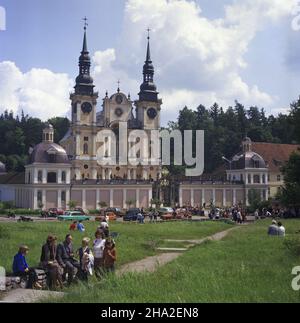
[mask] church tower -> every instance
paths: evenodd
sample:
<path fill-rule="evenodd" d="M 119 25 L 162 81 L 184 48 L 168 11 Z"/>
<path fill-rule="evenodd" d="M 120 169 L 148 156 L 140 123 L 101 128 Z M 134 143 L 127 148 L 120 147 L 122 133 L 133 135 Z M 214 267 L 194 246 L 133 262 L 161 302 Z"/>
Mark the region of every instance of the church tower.
<path fill-rule="evenodd" d="M 151 58 L 150 47 L 150 43 L 149 28 L 148 30 L 148 41 L 147 48 L 146 59 L 145 63 L 143 67 L 143 82 L 140 87 L 139 100 L 135 102 L 136 110 L 137 114 L 137 118 L 141 123 L 143 129 L 147 130 L 160 129 L 160 115 L 162 100 L 158 98 L 158 94 L 156 85 L 154 83 L 154 67 Z"/>
<path fill-rule="evenodd" d="M 80 57 L 79 58 L 79 74 L 76 79 L 75 91 L 69 96 L 72 103 L 72 114 L 71 139 L 69 147 L 73 147 L 67 152 L 72 156 L 74 169 L 73 178 L 80 179 L 97 179 L 96 149 L 97 123 L 96 110 L 98 93 L 94 91 L 93 79 L 90 74 L 91 60 L 87 45 L 87 19 L 85 18 L 83 45 Z"/>

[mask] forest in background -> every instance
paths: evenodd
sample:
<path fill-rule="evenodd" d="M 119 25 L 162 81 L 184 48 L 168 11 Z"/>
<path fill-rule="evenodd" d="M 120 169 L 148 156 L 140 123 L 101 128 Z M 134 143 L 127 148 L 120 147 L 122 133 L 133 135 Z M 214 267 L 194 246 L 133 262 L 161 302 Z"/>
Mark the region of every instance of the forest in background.
<path fill-rule="evenodd" d="M 300 143 L 299 127 L 300 123 L 300 99 L 291 104 L 290 111 L 286 114 L 282 113 L 276 116 L 272 115 L 267 116 L 265 110 L 255 106 L 247 107 L 236 101 L 234 106 L 225 108 L 221 107 L 216 103 L 210 108 L 200 105 L 195 109 L 185 107 L 179 111 L 177 122 L 169 122 L 167 129 L 192 130 L 205 130 L 205 172 L 210 173 L 214 171 L 223 163 L 222 156 L 229 158 L 240 151 L 241 140 L 247 135 L 255 142 L 263 142 L 289 144 L 295 144 Z M 42 141 L 42 129 L 46 123 L 39 119 L 26 115 L 16 116 L 7 110 L 0 115 L 0 161 L 5 163 L 8 171 L 23 171 L 28 159 L 28 154 L 29 148 Z M 55 142 L 58 143 L 63 137 L 70 126 L 70 122 L 67 118 L 57 117 L 47 120 L 55 127 Z M 179 173 L 183 169 L 177 169 Z"/>

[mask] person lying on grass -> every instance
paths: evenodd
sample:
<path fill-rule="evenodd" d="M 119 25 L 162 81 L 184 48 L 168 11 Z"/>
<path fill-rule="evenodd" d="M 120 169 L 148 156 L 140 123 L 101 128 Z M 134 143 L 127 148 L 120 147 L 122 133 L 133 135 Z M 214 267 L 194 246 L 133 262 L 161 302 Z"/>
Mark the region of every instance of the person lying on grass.
<path fill-rule="evenodd" d="M 30 289 L 34 288 L 35 289 L 42 289 L 42 287 L 38 282 L 38 278 L 37 274 L 34 269 L 35 268 L 29 268 L 25 258 L 29 250 L 28 246 L 23 245 L 19 247 L 19 249 L 18 253 L 14 256 L 13 265 L 13 273 L 15 276 L 19 276 L 22 278 L 26 278 L 27 282 L 26 288 Z"/>

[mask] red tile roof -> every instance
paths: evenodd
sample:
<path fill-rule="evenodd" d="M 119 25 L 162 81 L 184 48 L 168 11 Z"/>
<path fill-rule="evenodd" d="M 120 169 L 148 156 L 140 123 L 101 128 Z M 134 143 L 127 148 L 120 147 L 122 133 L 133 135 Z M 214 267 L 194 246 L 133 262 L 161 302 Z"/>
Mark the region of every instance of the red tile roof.
<path fill-rule="evenodd" d="M 0 184 L 25 184 L 25 173 L 18 173 L 12 172 L 14 173 L 9 173 L 2 175 L 0 175 Z"/>
<path fill-rule="evenodd" d="M 252 151 L 253 151 L 257 153 L 263 157 L 267 164 L 270 172 L 280 172 L 280 168 L 288 161 L 291 154 L 299 149 L 300 149 L 300 145 L 283 144 L 265 143 L 256 142 L 252 142 Z"/>

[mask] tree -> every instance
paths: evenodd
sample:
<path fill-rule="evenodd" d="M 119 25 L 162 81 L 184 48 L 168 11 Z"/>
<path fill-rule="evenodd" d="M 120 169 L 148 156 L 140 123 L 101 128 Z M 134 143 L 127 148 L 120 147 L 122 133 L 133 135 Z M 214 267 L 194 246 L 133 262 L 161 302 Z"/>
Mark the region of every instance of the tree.
<path fill-rule="evenodd" d="M 300 151 L 292 154 L 287 164 L 283 167 L 282 171 L 284 175 L 284 186 L 279 196 L 282 203 L 287 206 L 293 206 L 300 207 L 300 201 L 299 199 L 300 195 Z"/>
<path fill-rule="evenodd" d="M 249 190 L 248 194 L 249 210 L 250 212 L 254 212 L 255 210 L 259 209 L 261 202 L 262 202 L 261 197 L 260 191 L 255 189 L 250 189 L 252 190 Z"/>
<path fill-rule="evenodd" d="M 158 198 L 153 198 L 155 199 L 151 199 L 150 203 L 152 204 L 150 205 L 155 205 L 156 209 L 158 209 L 162 203 Z"/>
<path fill-rule="evenodd" d="M 126 206 L 127 204 L 129 209 L 130 208 L 132 204 L 133 206 L 136 202 L 136 200 L 130 199 L 126 201 Z"/>
<path fill-rule="evenodd" d="M 68 202 L 68 206 L 71 210 L 75 208 L 77 204 L 77 201 L 71 200 Z"/>
<path fill-rule="evenodd" d="M 53 126 L 55 130 L 54 135 L 54 141 L 57 143 L 64 137 L 68 130 L 70 126 L 70 121 L 66 118 L 58 117 L 54 117 L 56 118 L 49 119 L 48 122 Z"/>

